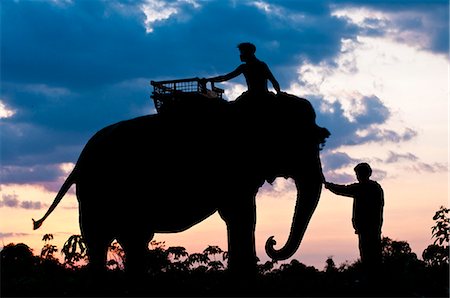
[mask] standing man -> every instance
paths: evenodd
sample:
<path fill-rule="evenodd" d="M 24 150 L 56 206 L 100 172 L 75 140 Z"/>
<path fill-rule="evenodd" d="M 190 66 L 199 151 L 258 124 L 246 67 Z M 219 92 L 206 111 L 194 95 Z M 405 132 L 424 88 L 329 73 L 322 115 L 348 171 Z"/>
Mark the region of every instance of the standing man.
<path fill-rule="evenodd" d="M 341 185 L 325 182 L 325 188 L 336 194 L 344 196 L 353 197 L 353 216 L 352 220 L 355 233 L 358 234 L 360 255 L 362 265 L 367 276 L 371 282 L 379 278 L 381 262 L 381 232 L 383 221 L 384 193 L 382 187 L 375 181 L 369 179 L 372 173 L 370 165 L 366 163 L 360 163 L 354 168 L 358 182 L 348 185 Z"/>

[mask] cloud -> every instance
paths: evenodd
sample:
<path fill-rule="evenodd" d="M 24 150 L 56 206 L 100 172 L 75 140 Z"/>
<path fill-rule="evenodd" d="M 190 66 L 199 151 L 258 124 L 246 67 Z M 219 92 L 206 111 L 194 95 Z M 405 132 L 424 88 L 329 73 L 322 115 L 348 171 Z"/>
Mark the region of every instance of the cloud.
<path fill-rule="evenodd" d="M 4 238 L 21 237 L 31 235 L 28 233 L 24 233 L 8 232 L 0 232 L 0 238 Z"/>
<path fill-rule="evenodd" d="M 435 1 L 394 1 L 345 1 L 337 2 L 332 4 L 333 10 L 332 15 L 345 20 L 350 24 L 356 25 L 359 28 L 360 34 L 367 35 L 388 37 L 401 43 L 405 43 L 415 47 L 419 46 L 420 48 L 442 54 L 447 54 L 449 49 L 449 5 L 448 1 L 440 0 Z"/>
<path fill-rule="evenodd" d="M 277 177 L 272 184 L 266 183 L 263 184 L 259 191 L 259 194 L 263 196 L 266 195 L 273 197 L 288 197 L 294 199 L 295 199 L 297 192 L 297 191 L 294 180 L 290 178 L 286 179 L 285 178 Z M 293 195 L 289 195 L 292 194 L 293 192 Z"/>
<path fill-rule="evenodd" d="M 0 202 L 0 207 L 8 207 L 15 208 L 19 206 L 19 200 L 17 199 L 17 195 L 10 195 L 4 194 L 2 195 L 2 199 Z"/>
<path fill-rule="evenodd" d="M 321 159 L 324 166 L 323 165 L 323 170 L 326 171 L 331 171 L 344 168 L 353 165 L 353 166 L 360 162 L 359 160 L 350 157 L 347 153 L 341 152 L 332 152 L 328 151 L 321 155 Z"/>
<path fill-rule="evenodd" d="M 388 164 L 391 163 L 407 163 L 406 169 L 409 171 L 413 171 L 419 173 L 435 173 L 444 172 L 448 171 L 448 165 L 441 163 L 434 162 L 436 163 L 426 163 L 422 161 L 415 155 L 411 153 L 405 153 L 403 154 L 390 151 L 388 157 L 383 161 Z"/>
<path fill-rule="evenodd" d="M 323 171 L 327 181 L 343 184 L 349 183 L 355 181 L 355 177 L 353 173 L 351 174 L 347 173 L 346 169 L 351 168 L 352 170 L 354 166 L 363 161 L 350 157 L 347 153 L 338 151 L 327 151 L 321 154 L 321 159 L 323 167 Z"/>
<path fill-rule="evenodd" d="M 20 205 L 20 208 L 27 209 L 40 209 L 44 207 L 44 206 L 45 205 L 38 201 L 22 201 Z"/>
<path fill-rule="evenodd" d="M 47 205 L 37 201 L 20 201 L 18 200 L 18 196 L 15 194 L 2 194 L 2 198 L 0 201 L 0 208 L 5 207 L 13 208 L 30 209 L 39 209 L 43 208 L 48 206 Z"/>
<path fill-rule="evenodd" d="M 361 43 L 356 36 L 363 34 L 382 35 L 391 32 L 418 32 L 417 37 L 400 36 L 413 44 L 429 35 L 423 47 L 433 51 L 442 51 L 444 43 L 440 47 L 437 40 L 448 32 L 443 2 L 435 1 L 425 8 L 417 3 L 401 5 L 375 1 L 302 1 L 301 5 L 295 1 L 165 1 L 157 0 L 135 1 L 60 1 L 7 1 L 2 4 L 1 17 L 2 53 L 0 57 L 2 76 L 0 115 L 2 123 L 2 164 L 5 168 L 7 181 L 25 183 L 39 179 L 47 181 L 59 176 L 56 164 L 76 161 L 83 146 L 95 132 L 105 126 L 121 120 L 152 113 L 154 109 L 150 96 L 149 80 L 215 75 L 230 71 L 240 63 L 236 46 L 241 41 L 252 41 L 258 46 L 257 55 L 268 63 L 283 87 L 295 82 L 311 92 L 318 115 L 318 122 L 333 133 L 325 148 L 334 150 L 340 146 L 374 142 L 403 142 L 415 137 L 417 133 L 412 129 L 395 130 L 381 127 L 393 113 L 375 93 L 350 94 L 347 101 L 334 101 L 320 92 L 320 85 L 336 67 L 349 73 L 358 71 L 354 52 Z M 241 90 L 242 78 L 233 82 L 227 92 L 229 98 L 234 98 Z M 365 7 L 361 22 L 355 21 L 356 6 Z M 299 64 L 314 66 L 304 68 L 304 73 L 297 73 Z"/>
<path fill-rule="evenodd" d="M 82 94 L 75 94 L 68 91 L 66 96 L 57 96 L 51 92 L 39 92 L 34 90 L 32 85 L 4 84 L 2 91 L 6 94 L 5 104 L 15 106 L 16 113 L 12 116 L 3 120 L 2 127 L 2 165 L 34 165 L 38 159 L 42 163 L 72 162 L 76 160 L 83 146 L 96 131 L 108 125 L 121 120 L 150 113 L 152 109 L 152 102 L 149 97 L 149 81 L 142 79 L 135 79 L 122 82 Z M 39 90 L 59 90 L 61 89 L 50 86 L 39 86 Z"/>
<path fill-rule="evenodd" d="M 324 174 L 326 178 L 326 181 L 335 183 L 340 184 L 347 184 L 353 182 L 355 182 L 355 176 L 344 172 L 341 173 L 333 171 L 331 171 L 324 173 Z"/>
<path fill-rule="evenodd" d="M 236 46 L 239 42 L 247 40 L 255 42 L 258 46 L 258 56 L 269 59 L 270 65 L 290 65 L 297 60 L 298 52 L 314 61 L 318 61 L 327 56 L 333 56 L 338 50 L 340 30 L 346 31 L 345 22 L 329 16 L 326 6 L 317 6 L 302 13 L 295 11 L 293 7 L 281 8 L 290 15 L 304 14 L 311 19 L 322 19 L 321 26 L 305 22 L 301 31 L 289 22 L 276 20 L 248 2 L 236 3 L 224 1 L 203 2 L 187 1 L 60 1 L 53 2 L 25 1 L 8 1 L 2 4 L 1 17 L 5 26 L 1 26 L 2 44 L 1 66 L 2 72 L 2 88 L 0 96 L 7 117 L 2 118 L 2 165 L 6 167 L 6 181 L 23 183 L 37 179 L 38 173 L 42 173 L 44 180 L 58 175 L 56 168 L 47 165 L 75 161 L 88 139 L 98 130 L 105 126 L 121 120 L 150 113 L 155 110 L 149 96 L 151 92 L 149 84 L 150 79 L 190 77 L 200 75 L 213 75 L 229 71 L 240 63 Z M 336 33 L 330 34 L 327 27 L 336 29 Z M 150 17 L 152 13 L 159 13 L 161 17 Z M 146 31 L 146 26 L 153 30 L 150 35 Z M 295 41 L 310 40 L 305 43 Z"/>
<path fill-rule="evenodd" d="M 0 100 L 0 119 L 4 118 L 8 118 L 12 117 L 15 113 L 15 111 L 10 109 L 4 104 L 2 100 Z"/>
<path fill-rule="evenodd" d="M 245 39 L 259 44 L 258 53 L 263 57 L 271 57 L 271 63 L 288 65 L 298 59 L 299 53 L 315 61 L 335 55 L 338 51 L 340 37 L 350 28 L 343 21 L 329 15 L 325 5 L 303 13 L 308 19 L 301 23 L 281 22 L 274 26 L 274 19 L 256 7 L 243 2 L 234 3 L 226 1 L 202 2 L 201 7 L 188 1 L 140 1 L 136 2 L 114 1 L 91 1 L 73 2 L 70 6 L 56 7 L 45 2 L 22 1 L 5 3 L 2 7 L 2 22 L 10 26 L 2 26 L 2 80 L 70 87 L 90 87 L 127 80 L 137 77 L 190 76 L 200 72 L 228 71 L 239 62 L 235 45 Z M 288 15 L 303 14 L 288 8 L 283 8 Z M 151 24 L 151 35 L 145 32 Z M 272 46 L 276 40 L 279 44 L 276 48 Z M 33 47 L 33 53 L 28 52 Z M 181 48 L 185 54 L 180 53 Z"/>
<path fill-rule="evenodd" d="M 395 131 L 391 129 L 382 128 L 380 125 L 386 123 L 391 114 L 388 108 L 375 96 L 362 97 L 350 100 L 349 112 L 345 111 L 342 103 L 338 101 L 328 102 L 322 98 L 311 95 L 310 99 L 317 112 L 317 123 L 329 129 L 332 135 L 327 142 L 325 149 L 330 150 L 346 145 L 359 145 L 374 142 L 384 143 L 387 142 L 398 143 L 410 140 L 416 136 L 417 132 L 410 128 L 404 128 L 404 131 Z"/>
<path fill-rule="evenodd" d="M 189 5 L 197 9 L 201 7 L 201 6 L 197 1 L 191 0 L 163 1 L 157 0 L 145 0 L 140 6 L 140 8 L 145 15 L 145 20 L 144 22 L 147 34 L 154 32 L 154 26 L 158 23 L 164 22 L 171 18 L 175 16 L 184 10 L 184 6 Z"/>
<path fill-rule="evenodd" d="M 353 169 L 358 163 L 370 161 L 369 159 L 354 159 L 345 154 L 346 153 L 337 152 L 329 155 L 323 160 L 324 168 L 324 175 L 327 181 L 336 183 L 341 184 L 346 184 L 356 182 L 356 176 Z M 376 167 L 378 165 L 371 165 L 373 171 L 370 179 L 377 181 L 381 181 L 387 176 L 387 172 Z"/>
<path fill-rule="evenodd" d="M 389 151 L 389 155 L 386 159 L 385 162 L 388 163 L 395 163 L 403 160 L 410 161 L 417 161 L 418 159 L 419 158 L 415 155 L 411 153 L 402 154 L 393 152 L 394 151 Z"/>
<path fill-rule="evenodd" d="M 51 165 L 19 166 L 2 166 L 2 184 L 24 184 L 32 182 L 35 183 L 51 181 L 56 179 L 64 174 L 59 165 L 55 164 Z"/>
<path fill-rule="evenodd" d="M 420 162 L 416 164 L 415 164 L 410 167 L 407 167 L 414 171 L 420 173 L 432 173 L 447 172 L 448 170 L 448 166 L 444 164 L 440 163 L 432 163 L 432 164 Z"/>
<path fill-rule="evenodd" d="M 178 13 L 177 7 L 166 5 L 169 4 L 163 1 L 152 0 L 148 0 L 141 6 L 144 13 L 146 17 L 145 20 L 146 33 L 150 33 L 154 31 L 153 27 L 152 27 L 154 23 L 163 21 L 169 19 L 173 15 Z"/>

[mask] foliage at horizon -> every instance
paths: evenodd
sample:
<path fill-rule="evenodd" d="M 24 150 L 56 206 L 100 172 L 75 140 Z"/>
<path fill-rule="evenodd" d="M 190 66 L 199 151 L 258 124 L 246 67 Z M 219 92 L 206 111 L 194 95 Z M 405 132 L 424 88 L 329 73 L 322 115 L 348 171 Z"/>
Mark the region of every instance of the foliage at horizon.
<path fill-rule="evenodd" d="M 62 264 L 55 255 L 59 248 L 51 244 L 53 234 L 45 234 L 42 239 L 44 243 L 40 255 L 34 255 L 32 250 L 25 244 L 8 244 L 0 251 L 1 259 L 2 292 L 12 296 L 27 296 L 34 295 L 51 296 L 68 294 L 74 296 L 97 296 L 93 289 L 99 289 L 98 285 L 85 285 L 94 279 L 89 275 L 86 247 L 80 235 L 72 235 L 65 243 L 60 252 L 64 256 Z M 380 296 L 449 296 L 449 227 L 448 208 L 441 207 L 433 218 L 436 224 L 431 228 L 433 242 L 422 252 L 422 261 L 412 251 L 408 242 L 393 240 L 387 237 L 382 238 L 383 276 L 384 283 L 380 287 Z M 228 254 L 219 247 L 210 245 L 200 253 L 188 253 L 184 247 L 176 246 L 166 248 L 165 243 L 152 240 L 150 244 L 150 249 L 145 261 L 148 267 L 146 278 L 159 285 L 156 291 L 159 296 L 184 294 L 186 292 L 176 292 L 176 288 L 183 289 L 194 295 L 234 294 L 227 288 L 228 279 L 227 260 Z M 327 296 L 365 296 L 366 292 L 360 292 L 361 265 L 359 259 L 351 263 L 347 261 L 337 266 L 331 256 L 326 259 L 323 270 L 319 270 L 312 266 L 307 266 L 294 259 L 288 263 L 280 264 L 270 261 L 261 264 L 258 259 L 257 270 L 258 291 L 265 295 L 288 296 L 292 295 Z M 107 275 L 109 279 L 115 280 L 116 292 L 111 287 L 103 288 L 99 295 L 129 296 L 126 274 L 123 270 L 126 265 L 126 255 L 118 242 L 113 240 L 108 250 Z M 134 294 L 154 295 L 151 289 L 144 288 Z M 52 281 L 56 278 L 60 282 L 58 286 Z M 170 288 L 172 283 L 177 283 L 178 287 Z"/>

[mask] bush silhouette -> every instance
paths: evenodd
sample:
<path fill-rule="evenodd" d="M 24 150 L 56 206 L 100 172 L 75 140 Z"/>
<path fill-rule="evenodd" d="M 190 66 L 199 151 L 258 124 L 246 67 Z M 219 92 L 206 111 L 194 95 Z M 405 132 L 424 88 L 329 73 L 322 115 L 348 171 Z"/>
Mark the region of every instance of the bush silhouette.
<path fill-rule="evenodd" d="M 82 238 L 72 234 L 61 249 L 64 253 L 63 264 L 53 254 L 59 249 L 51 244 L 54 235 L 48 234 L 43 236 L 44 247 L 37 257 L 29 247 L 22 243 L 6 245 L 0 253 L 1 261 L 1 288 L 3 296 L 201 296 L 375 296 L 418 296 L 437 297 L 448 296 L 449 283 L 447 242 L 435 239 L 446 239 L 445 233 L 436 233 L 438 229 L 446 231 L 446 220 L 446 212 L 441 209 L 435 218 L 437 229 L 432 229 L 433 243 L 422 254 L 423 260 L 418 259 L 407 241 L 398 241 L 387 237 L 383 237 L 383 282 L 376 290 L 366 288 L 360 283 L 361 265 L 358 260 L 337 265 L 331 256 L 326 259 L 322 271 L 293 259 L 281 264 L 269 261 L 262 264 L 258 261 L 258 275 L 253 285 L 249 285 L 248 292 L 234 289 L 230 284 L 226 259 L 227 253 L 217 246 L 210 245 L 199 253 L 188 253 L 184 247 L 176 246 L 166 248 L 164 241 L 151 241 L 147 261 L 151 267 L 139 286 L 121 270 L 121 263 L 126 261 L 126 256 L 116 240 L 110 245 L 110 260 L 114 260 L 104 276 L 93 275 L 79 261 L 83 259 L 83 252 Z"/>

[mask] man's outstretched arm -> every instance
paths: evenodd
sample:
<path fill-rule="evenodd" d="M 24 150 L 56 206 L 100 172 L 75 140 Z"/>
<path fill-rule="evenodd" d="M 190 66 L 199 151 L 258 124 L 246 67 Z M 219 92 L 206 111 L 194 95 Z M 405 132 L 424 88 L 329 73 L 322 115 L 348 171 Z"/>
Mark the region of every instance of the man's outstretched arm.
<path fill-rule="evenodd" d="M 336 184 L 328 182 L 324 182 L 324 184 L 325 188 L 338 195 L 353 197 L 354 195 L 354 189 L 353 185 L 344 185 Z"/>

